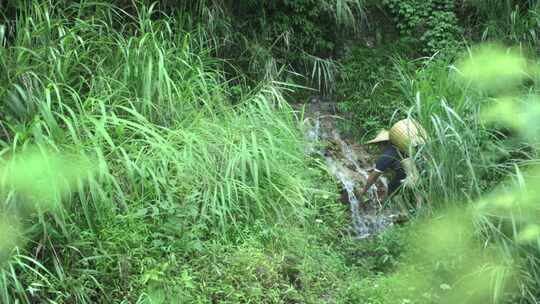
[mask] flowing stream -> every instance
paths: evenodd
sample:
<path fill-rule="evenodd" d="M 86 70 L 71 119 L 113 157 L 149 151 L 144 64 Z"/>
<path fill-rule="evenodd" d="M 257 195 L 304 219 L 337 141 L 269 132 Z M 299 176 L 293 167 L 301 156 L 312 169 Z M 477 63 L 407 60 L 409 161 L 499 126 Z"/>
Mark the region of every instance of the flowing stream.
<path fill-rule="evenodd" d="M 373 166 L 374 159 L 367 153 L 363 147 L 343 137 L 338 130 L 336 122 L 342 118 L 335 115 L 326 109 L 325 105 L 318 103 L 311 103 L 306 111 L 306 118 L 304 122 L 306 127 L 306 136 L 308 144 L 306 153 L 319 155 L 325 159 L 329 172 L 342 184 L 342 188 L 346 192 L 352 219 L 352 226 L 358 239 L 363 239 L 381 232 L 395 221 L 397 217 L 397 211 L 383 207 L 382 201 L 387 193 L 387 180 L 383 177 L 373 186 L 362 200 L 355 195 L 355 189 L 360 190 L 365 184 L 369 173 L 368 169 Z"/>

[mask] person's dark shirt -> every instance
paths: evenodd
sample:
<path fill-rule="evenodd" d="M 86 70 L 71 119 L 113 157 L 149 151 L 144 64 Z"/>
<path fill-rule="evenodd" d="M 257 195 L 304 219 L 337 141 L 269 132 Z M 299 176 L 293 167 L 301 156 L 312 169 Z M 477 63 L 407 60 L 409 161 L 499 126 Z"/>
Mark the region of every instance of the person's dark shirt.
<path fill-rule="evenodd" d="M 376 162 L 375 170 L 382 173 L 388 170 L 388 169 L 392 169 L 396 171 L 396 173 L 402 173 L 399 171 L 403 171 L 401 164 L 402 157 L 401 157 L 399 152 L 397 148 L 392 144 L 388 144 L 384 149 L 381 155 Z"/>
<path fill-rule="evenodd" d="M 377 159 L 375 167 L 375 171 L 382 173 L 390 169 L 394 170 L 394 175 L 392 179 L 388 185 L 388 193 L 389 195 L 395 192 L 399 188 L 403 181 L 406 177 L 406 173 L 404 169 L 401 164 L 402 157 L 397 148 L 397 147 L 389 143 L 384 149 L 382 155 Z"/>

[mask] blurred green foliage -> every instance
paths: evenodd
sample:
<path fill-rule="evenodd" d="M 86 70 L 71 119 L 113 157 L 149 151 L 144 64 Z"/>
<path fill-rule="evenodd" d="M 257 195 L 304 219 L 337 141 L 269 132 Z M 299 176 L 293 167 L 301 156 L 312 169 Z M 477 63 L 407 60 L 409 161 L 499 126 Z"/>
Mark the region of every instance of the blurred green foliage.
<path fill-rule="evenodd" d="M 479 90 L 492 94 L 499 95 L 515 95 L 515 91 L 527 76 L 527 61 L 516 51 L 507 51 L 495 45 L 481 45 L 483 46 L 473 48 L 470 52 L 470 57 L 464 59 L 464 61 L 457 63 L 458 68 L 465 81 L 468 81 L 464 85 L 472 84 Z"/>
<path fill-rule="evenodd" d="M 21 196 L 19 203 L 28 204 L 31 208 L 48 209 L 54 209 L 60 203 L 61 199 L 72 192 L 83 179 L 91 176 L 93 169 L 89 160 L 85 158 L 62 155 L 49 151 L 35 149 L 23 152 L 22 154 L 17 153 L 13 157 L 1 170 L 4 182 L 2 186 L 4 198 L 8 192 L 13 191 L 19 196 Z"/>
<path fill-rule="evenodd" d="M 76 189 L 81 190 L 80 186 L 93 174 L 94 170 L 91 166 L 88 158 L 81 156 L 76 156 L 35 148 L 30 148 L 23 152 L 14 153 L 11 159 L 4 161 L 0 169 L 2 178 L 0 195 L 3 201 L 0 211 L 0 240 L 0 261 L 2 265 L 9 259 L 14 249 L 24 245 L 23 231 L 25 231 L 28 222 L 37 212 L 41 217 L 45 213 L 55 213 L 59 211 L 62 200 L 73 194 Z"/>
<path fill-rule="evenodd" d="M 445 209 L 438 209 L 435 215 L 420 221 L 410 230 L 409 250 L 404 256 L 402 267 L 394 274 L 401 287 L 394 289 L 396 300 L 408 294 L 413 298 L 412 303 L 533 303 L 538 287 L 536 279 L 540 270 L 539 265 L 535 261 L 539 253 L 538 241 L 540 237 L 538 218 L 539 209 L 537 203 L 540 198 L 537 188 L 539 170 L 537 161 L 528 163 L 514 164 L 514 173 L 489 194 L 484 194 L 474 199 L 462 196 L 469 204 L 454 203 Z M 526 118 L 538 116 L 539 111 L 536 101 L 536 90 L 518 90 L 525 75 L 525 58 L 498 46 L 486 45 L 472 50 L 457 66 L 462 81 L 471 82 L 479 93 L 475 102 L 480 104 L 483 99 L 503 98 L 483 107 L 486 113 L 484 123 L 512 128 L 522 135 L 521 140 L 533 146 L 538 146 L 538 120 Z M 450 155 L 452 147 L 448 145 L 443 148 Z M 483 92 L 491 92 L 486 97 Z"/>

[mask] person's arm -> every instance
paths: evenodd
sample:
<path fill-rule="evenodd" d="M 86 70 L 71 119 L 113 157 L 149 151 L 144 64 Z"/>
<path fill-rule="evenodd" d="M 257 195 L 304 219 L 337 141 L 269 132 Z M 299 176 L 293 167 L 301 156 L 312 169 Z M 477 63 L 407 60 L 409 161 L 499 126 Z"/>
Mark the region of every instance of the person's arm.
<path fill-rule="evenodd" d="M 374 170 L 369 174 L 366 184 L 363 189 L 359 194 L 359 198 L 365 195 L 368 191 L 383 173 L 385 171 L 390 168 L 395 159 L 397 155 L 397 151 L 395 147 L 391 145 L 387 145 L 383 152 L 376 162 Z"/>
<path fill-rule="evenodd" d="M 361 192 L 359 196 L 360 197 L 361 197 L 366 194 L 371 187 L 378 179 L 381 175 L 383 173 L 377 170 L 373 170 L 369 175 L 365 186 Z"/>

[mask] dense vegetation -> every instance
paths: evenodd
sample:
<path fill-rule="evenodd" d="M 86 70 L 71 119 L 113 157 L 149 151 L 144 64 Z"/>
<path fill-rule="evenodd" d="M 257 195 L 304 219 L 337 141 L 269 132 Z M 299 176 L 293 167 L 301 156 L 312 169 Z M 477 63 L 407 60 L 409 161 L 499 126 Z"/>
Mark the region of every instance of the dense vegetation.
<path fill-rule="evenodd" d="M 208 1 L 20 1 L 0 3 L 0 128 L 2 188 L 0 231 L 0 303 L 492 303 L 535 303 L 540 296 L 540 235 L 537 182 L 538 108 L 540 2 L 533 0 L 440 0 Z M 344 129 L 355 130 L 359 140 L 409 114 L 422 122 L 433 140 L 426 146 L 428 165 L 418 192 L 430 203 L 414 213 L 409 223 L 368 240 L 356 241 L 347 229 L 350 219 L 339 197 L 339 188 L 319 159 L 306 156 L 301 121 L 289 104 L 306 100 L 309 95 L 321 95 L 337 101 L 341 110 L 352 114 Z"/>

